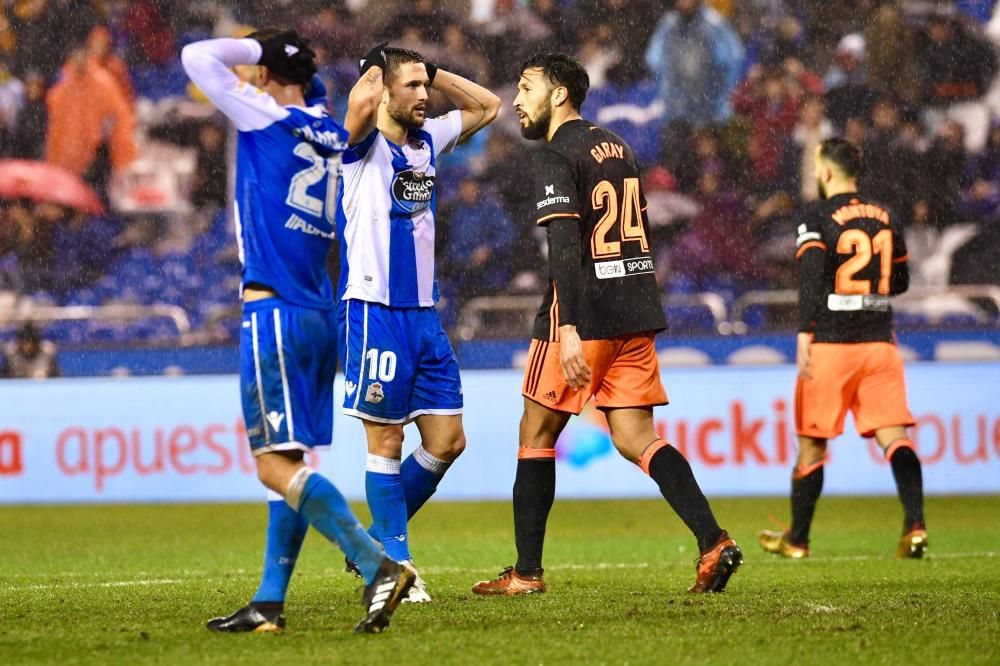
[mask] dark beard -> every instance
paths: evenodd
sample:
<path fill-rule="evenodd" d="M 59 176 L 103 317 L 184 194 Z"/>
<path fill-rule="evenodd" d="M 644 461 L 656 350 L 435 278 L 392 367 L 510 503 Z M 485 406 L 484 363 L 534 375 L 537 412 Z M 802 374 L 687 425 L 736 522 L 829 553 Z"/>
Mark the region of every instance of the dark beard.
<path fill-rule="evenodd" d="M 823 182 L 819 179 L 817 179 L 818 191 L 819 195 L 822 200 L 826 200 L 828 198 L 825 186 Z"/>
<path fill-rule="evenodd" d="M 537 140 L 545 138 L 547 136 L 551 121 L 551 109 L 547 108 L 534 123 L 529 120 L 529 125 L 520 127 L 522 135 L 525 139 L 532 140 Z"/>
<path fill-rule="evenodd" d="M 390 106 L 387 110 L 391 118 L 403 127 L 407 129 L 418 129 L 422 127 L 424 123 L 424 119 L 419 119 L 414 116 L 413 112 L 407 111 L 401 108 Z"/>

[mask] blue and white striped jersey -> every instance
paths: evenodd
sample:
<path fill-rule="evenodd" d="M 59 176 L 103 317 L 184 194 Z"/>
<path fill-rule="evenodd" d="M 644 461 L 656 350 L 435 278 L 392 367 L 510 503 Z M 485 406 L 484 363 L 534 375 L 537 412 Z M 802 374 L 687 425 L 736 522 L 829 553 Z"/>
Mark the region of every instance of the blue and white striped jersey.
<path fill-rule="evenodd" d="M 235 212 L 243 286 L 254 283 L 269 287 L 288 302 L 305 307 L 331 309 L 334 305 L 333 292 L 325 264 L 335 235 L 339 176 L 342 153 L 347 147 L 348 132 L 328 115 L 322 106 L 299 107 L 279 105 L 267 92 L 242 82 L 227 68 L 259 61 L 261 45 L 253 39 L 215 39 L 190 44 L 182 51 L 182 62 L 190 78 L 239 130 L 236 163 Z"/>
<path fill-rule="evenodd" d="M 432 307 L 437 299 L 434 263 L 436 200 L 436 158 L 456 146 L 462 130 L 461 112 L 456 110 L 439 118 L 428 119 L 420 129 L 411 129 L 404 145 L 396 145 L 385 138 L 377 129 L 343 155 L 343 196 L 337 224 L 341 247 L 341 281 L 339 289 L 344 300 L 354 299 L 396 307 Z"/>

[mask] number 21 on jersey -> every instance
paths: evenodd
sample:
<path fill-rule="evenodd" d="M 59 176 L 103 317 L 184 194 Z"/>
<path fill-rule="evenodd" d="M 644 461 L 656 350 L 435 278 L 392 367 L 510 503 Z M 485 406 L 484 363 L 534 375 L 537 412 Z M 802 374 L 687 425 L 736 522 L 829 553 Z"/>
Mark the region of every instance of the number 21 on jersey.
<path fill-rule="evenodd" d="M 859 229 L 849 229 L 842 232 L 838 240 L 836 249 L 839 254 L 851 256 L 836 270 L 835 281 L 835 293 L 843 295 L 873 295 L 873 280 L 855 279 L 856 275 L 870 265 L 873 255 L 878 255 L 880 273 L 877 285 L 877 294 L 889 295 L 892 266 L 893 237 L 890 229 L 882 229 L 873 237 Z"/>
<path fill-rule="evenodd" d="M 288 205 L 310 215 L 323 218 L 332 226 L 336 226 L 336 202 L 341 154 L 337 153 L 333 156 L 326 158 L 319 155 L 311 144 L 303 142 L 296 145 L 292 153 L 311 164 L 293 176 L 286 199 Z M 323 200 L 308 193 L 308 189 L 322 180 L 326 177 L 326 189 Z"/>

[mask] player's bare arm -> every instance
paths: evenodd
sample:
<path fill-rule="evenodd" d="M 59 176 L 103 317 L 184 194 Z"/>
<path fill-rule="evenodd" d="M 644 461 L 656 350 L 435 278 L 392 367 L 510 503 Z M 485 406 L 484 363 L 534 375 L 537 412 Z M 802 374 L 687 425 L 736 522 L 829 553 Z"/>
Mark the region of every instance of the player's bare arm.
<path fill-rule="evenodd" d="M 383 68 L 378 65 L 372 65 L 361 77 L 351 90 L 348 100 L 348 108 L 344 124 L 349 133 L 348 143 L 353 146 L 363 139 L 375 129 L 378 115 L 378 110 L 383 94 Z"/>
<path fill-rule="evenodd" d="M 430 87 L 442 93 L 449 102 L 453 104 L 461 111 L 462 123 L 462 132 L 458 142 L 463 142 L 490 123 L 497 117 L 501 104 L 500 98 L 487 89 L 465 78 L 442 69 L 437 70 Z"/>
<path fill-rule="evenodd" d="M 799 375 L 805 379 L 811 379 L 811 375 L 809 371 L 809 364 L 810 352 L 813 336 L 811 332 L 798 332 L 797 337 L 796 364 Z"/>
<path fill-rule="evenodd" d="M 592 373 L 584 357 L 582 342 L 574 324 L 559 326 L 560 338 L 560 361 L 564 375 L 569 385 L 575 390 L 585 389 L 591 383 Z"/>

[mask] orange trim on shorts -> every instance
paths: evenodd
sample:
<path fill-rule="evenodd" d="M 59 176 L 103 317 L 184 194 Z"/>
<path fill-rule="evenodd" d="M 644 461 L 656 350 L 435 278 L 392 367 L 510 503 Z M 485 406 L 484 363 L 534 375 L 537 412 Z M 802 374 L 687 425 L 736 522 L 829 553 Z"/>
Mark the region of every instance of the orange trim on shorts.
<path fill-rule="evenodd" d="M 900 448 L 909 448 L 915 452 L 915 448 L 911 440 L 903 437 L 892 442 L 886 450 L 885 455 L 886 460 L 891 460 L 893 454 Z"/>
<path fill-rule="evenodd" d="M 649 466 L 655 454 L 665 447 L 670 446 L 669 442 L 661 438 L 656 440 L 646 447 L 639 459 L 638 463 L 645 474 L 650 475 Z"/>
<path fill-rule="evenodd" d="M 908 259 L 908 254 L 900 257 L 896 258 L 893 259 L 892 263 L 899 263 L 906 262 Z"/>
<path fill-rule="evenodd" d="M 802 466 L 798 466 L 794 469 L 793 476 L 794 479 L 800 479 L 807 476 L 826 464 L 829 460 L 829 456 L 825 456 L 820 460 L 811 464 Z"/>
<path fill-rule="evenodd" d="M 808 249 L 812 247 L 816 247 L 825 251 L 829 248 L 821 241 L 808 241 L 799 248 L 796 254 L 796 259 L 800 258 L 803 253 Z"/>
<path fill-rule="evenodd" d="M 518 460 L 531 459 L 556 459 L 556 448 L 549 448 L 545 449 L 525 447 L 519 447 L 517 455 Z"/>

